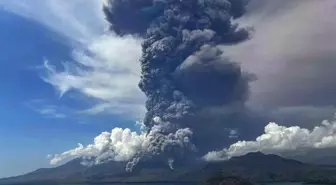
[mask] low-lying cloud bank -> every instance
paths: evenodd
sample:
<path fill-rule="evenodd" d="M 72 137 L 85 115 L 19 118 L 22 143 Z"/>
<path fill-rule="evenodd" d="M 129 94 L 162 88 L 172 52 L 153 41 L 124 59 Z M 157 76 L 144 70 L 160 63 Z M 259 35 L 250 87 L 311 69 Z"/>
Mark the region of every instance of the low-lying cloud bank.
<path fill-rule="evenodd" d="M 146 144 L 144 142 L 146 137 L 145 134 L 138 134 L 135 132 L 133 132 L 129 129 L 115 128 L 110 132 L 104 132 L 99 135 L 94 139 L 94 143 L 89 145 L 85 146 L 79 143 L 77 148 L 72 149 L 63 153 L 54 155 L 50 160 L 50 164 L 54 165 L 74 159 L 80 157 L 87 158 L 96 157 L 94 163 L 100 163 L 107 160 L 119 161 L 123 161 L 130 160 L 137 152 L 142 150 Z"/>
<path fill-rule="evenodd" d="M 233 157 L 237 156 L 241 156 L 251 152 L 261 152 L 271 154 L 276 154 L 291 153 L 301 151 L 306 151 L 314 149 L 320 149 L 331 148 L 336 146 L 336 120 L 328 121 L 330 120 L 324 120 L 320 125 L 311 130 L 297 126 L 286 127 L 277 124 L 273 122 L 269 123 L 264 129 L 264 134 L 257 137 L 255 141 L 239 141 L 233 144 L 229 147 L 219 151 L 213 151 L 206 154 L 203 158 L 208 161 L 216 161 L 227 160 Z"/>
<path fill-rule="evenodd" d="M 120 128 L 115 128 L 110 132 L 103 132 L 94 139 L 94 143 L 84 146 L 80 143 L 78 147 L 62 153 L 50 156 L 50 164 L 55 165 L 69 161 L 80 157 L 84 159 L 82 164 L 87 165 L 91 165 L 103 163 L 109 161 L 130 161 L 126 167 L 126 170 L 132 170 L 133 166 L 139 162 L 139 157 L 147 156 L 151 157 L 166 152 L 163 150 L 170 150 L 170 152 L 179 151 L 183 148 L 186 148 L 190 150 L 195 150 L 195 146 L 190 142 L 193 132 L 189 129 L 179 129 L 175 132 L 171 132 L 166 129 L 171 128 L 171 124 L 168 122 L 162 122 L 160 118 L 156 117 L 155 122 L 157 123 L 150 132 L 146 133 L 145 132 L 141 133 L 132 132 L 129 128 L 124 129 Z M 171 158 L 169 158 L 167 162 L 172 166 Z M 176 152 L 175 155 L 179 155 Z M 166 132 L 170 133 L 165 134 Z"/>
<path fill-rule="evenodd" d="M 108 161 L 132 161 L 128 163 L 132 165 L 140 161 L 134 160 L 141 155 L 151 154 L 155 153 L 160 154 L 166 145 L 173 145 L 178 150 L 182 148 L 187 148 L 191 150 L 196 150 L 195 146 L 190 141 L 193 132 L 188 129 L 181 129 L 174 133 L 172 133 L 167 136 L 161 133 L 166 128 L 162 128 L 162 125 L 166 125 L 171 123 L 162 123 L 154 127 L 149 134 L 133 132 L 129 129 L 114 128 L 111 132 L 104 132 L 94 139 L 94 143 L 86 146 L 80 144 L 77 148 L 52 156 L 50 163 L 54 165 L 80 157 L 91 159 L 87 161 L 93 164 L 97 164 Z M 316 149 L 322 149 L 331 148 L 336 146 L 336 120 L 324 120 L 320 125 L 311 130 L 297 126 L 288 127 L 279 125 L 273 122 L 269 123 L 264 129 L 264 134 L 257 137 L 255 141 L 239 141 L 220 151 L 213 151 L 206 154 L 203 159 L 207 161 L 217 161 L 228 160 L 233 157 L 237 156 L 241 156 L 251 152 L 261 152 L 269 154 L 277 154 L 292 153 L 300 151 L 310 151 Z M 154 143 L 154 138 L 162 138 Z M 157 122 L 162 121 L 157 118 Z"/>

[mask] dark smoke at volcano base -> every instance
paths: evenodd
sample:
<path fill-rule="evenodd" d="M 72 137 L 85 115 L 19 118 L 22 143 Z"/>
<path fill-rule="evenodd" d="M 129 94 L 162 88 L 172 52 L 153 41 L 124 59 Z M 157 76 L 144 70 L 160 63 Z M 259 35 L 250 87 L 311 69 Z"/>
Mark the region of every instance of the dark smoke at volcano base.
<path fill-rule="evenodd" d="M 192 154 L 200 156 L 209 151 L 220 148 L 236 141 L 236 136 L 240 139 L 249 139 L 260 133 L 253 133 L 258 130 L 253 123 L 256 119 L 250 111 L 245 107 L 245 103 L 248 98 L 249 90 L 248 83 L 253 79 L 251 75 L 243 72 L 238 64 L 223 56 L 223 52 L 217 46 L 224 44 L 237 44 L 249 38 L 249 31 L 232 23 L 232 19 L 243 15 L 245 6 L 247 2 L 243 0 L 116 0 L 111 0 L 104 8 L 106 18 L 111 24 L 111 30 L 122 36 L 129 34 L 143 37 L 141 65 L 142 72 L 139 87 L 147 97 L 146 107 L 148 111 L 143 122 L 148 129 L 148 138 L 150 138 L 150 146 L 147 151 L 142 151 L 129 164 L 127 168 L 131 169 L 141 160 L 145 160 L 149 158 L 158 158 L 166 160 L 183 158 Z"/>

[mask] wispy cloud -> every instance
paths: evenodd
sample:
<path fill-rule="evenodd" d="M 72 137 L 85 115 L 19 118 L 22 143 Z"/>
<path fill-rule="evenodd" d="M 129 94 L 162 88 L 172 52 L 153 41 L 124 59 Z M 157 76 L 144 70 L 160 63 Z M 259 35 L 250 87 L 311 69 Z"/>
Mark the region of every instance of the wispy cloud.
<path fill-rule="evenodd" d="M 60 119 L 67 118 L 69 115 L 71 111 L 67 109 L 51 104 L 41 99 L 33 99 L 35 100 L 31 100 L 24 103 L 25 106 L 34 111 L 40 114 L 44 117 L 49 118 Z"/>
<path fill-rule="evenodd" d="M 66 115 L 61 113 L 58 113 L 55 107 L 45 107 L 44 109 L 40 109 L 39 112 L 40 114 L 53 117 L 54 118 L 66 118 Z"/>
<path fill-rule="evenodd" d="M 138 87 L 137 84 L 139 80 L 140 72 L 138 65 L 138 61 L 141 55 L 140 40 L 130 37 L 116 37 L 112 35 L 104 35 L 94 41 L 84 50 L 74 50 L 73 55 L 73 61 L 63 63 L 63 70 L 59 71 L 46 60 L 44 66 L 47 71 L 47 75 L 43 77 L 44 81 L 52 85 L 58 91 L 61 97 L 72 90 L 83 94 L 90 98 L 96 99 L 99 102 L 87 110 L 81 111 L 83 113 L 95 114 L 103 112 L 107 113 L 124 114 L 132 115 L 139 118 L 144 112 L 144 97 Z"/>
<path fill-rule="evenodd" d="M 139 89 L 137 85 L 140 77 L 140 68 L 139 59 L 141 55 L 141 40 L 130 36 L 121 37 L 105 32 L 107 26 L 102 9 L 102 1 L 96 0 L 74 0 L 70 1 L 66 0 L 37 0 L 33 2 L 25 0 L 14 0 L 9 2 L 0 1 L 0 5 L 7 10 L 28 18 L 39 22 L 68 39 L 64 42 L 68 44 L 73 48 L 72 61 L 57 61 L 62 62 L 63 68 L 59 70 L 58 66 L 47 59 L 44 62 L 44 67 L 45 75 L 41 77 L 45 82 L 50 84 L 54 87 L 61 97 L 66 96 L 68 92 L 74 91 L 83 95 L 89 99 L 95 99 L 94 104 L 86 110 L 79 110 L 79 112 L 92 115 L 101 113 L 122 114 L 127 114 L 139 119 L 144 113 L 144 96 Z"/>
<path fill-rule="evenodd" d="M 102 9 L 102 4 L 100 0 L 70 0 L 72 1 L 65 0 L 36 0 L 32 1 L 28 0 L 13 0 L 9 1 L 1 0 L 0 3 L 0 7 L 2 7 L 6 10 L 22 16 L 36 21 L 48 27 L 54 31 L 67 37 L 75 41 L 80 41 L 84 42 L 94 37 L 99 36 L 103 32 L 106 25 L 103 14 Z"/>

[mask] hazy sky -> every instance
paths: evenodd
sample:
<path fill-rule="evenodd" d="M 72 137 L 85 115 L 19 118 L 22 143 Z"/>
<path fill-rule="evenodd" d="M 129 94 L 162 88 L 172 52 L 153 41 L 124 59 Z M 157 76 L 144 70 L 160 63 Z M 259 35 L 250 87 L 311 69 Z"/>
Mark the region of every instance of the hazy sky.
<path fill-rule="evenodd" d="M 336 100 L 333 95 L 336 93 L 335 82 L 333 79 L 335 75 L 333 70 L 336 66 L 336 37 L 335 33 L 336 29 L 336 24 L 332 19 L 336 14 L 336 1 L 330 0 L 284 0 L 280 1 L 256 0 L 252 0 L 248 7 L 248 12 L 243 18 L 238 21 L 243 25 L 253 26 L 254 32 L 251 40 L 235 46 L 224 47 L 227 55 L 241 64 L 248 71 L 256 75 L 257 79 L 251 84 L 251 97 L 249 103 L 252 107 L 258 107 L 278 113 L 281 115 L 282 124 L 294 124 L 283 121 L 288 117 L 302 117 L 302 124 L 314 125 L 318 120 L 330 117 L 335 110 Z M 283 116 L 283 114 L 288 114 L 288 116 Z"/>

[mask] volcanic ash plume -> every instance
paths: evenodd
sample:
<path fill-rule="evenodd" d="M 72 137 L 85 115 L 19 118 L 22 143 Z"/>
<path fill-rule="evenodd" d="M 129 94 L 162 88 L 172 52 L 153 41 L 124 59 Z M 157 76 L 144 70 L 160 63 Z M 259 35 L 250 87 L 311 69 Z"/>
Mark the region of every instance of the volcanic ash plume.
<path fill-rule="evenodd" d="M 204 138 L 211 144 L 222 142 L 221 137 L 229 138 L 228 130 L 232 127 L 229 122 L 233 122 L 237 114 L 243 112 L 248 93 L 248 83 L 250 79 L 249 75 L 243 73 L 239 65 L 224 57 L 218 45 L 225 44 L 233 44 L 244 40 L 249 37 L 248 31 L 233 24 L 231 20 L 243 14 L 246 1 L 242 0 L 109 0 L 104 6 L 106 17 L 111 24 L 111 29 L 121 36 L 129 34 L 143 37 L 141 65 L 141 80 L 138 85 L 147 97 L 146 107 L 148 111 L 143 122 L 148 129 L 147 137 L 151 139 L 148 149 L 140 154 L 128 164 L 131 169 L 143 156 L 155 156 L 162 157 L 171 164 L 174 158 L 184 156 L 186 151 L 203 152 L 217 146 L 204 143 Z M 214 127 L 216 131 L 209 133 Z"/>

